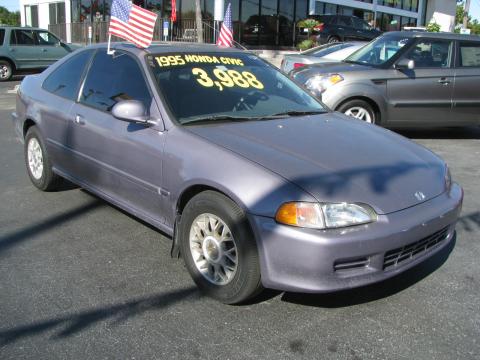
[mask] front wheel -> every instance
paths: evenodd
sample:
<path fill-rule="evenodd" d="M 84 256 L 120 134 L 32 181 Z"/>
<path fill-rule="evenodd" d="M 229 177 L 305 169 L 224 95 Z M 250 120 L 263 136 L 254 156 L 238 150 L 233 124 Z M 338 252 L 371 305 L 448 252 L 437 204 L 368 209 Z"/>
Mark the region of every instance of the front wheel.
<path fill-rule="evenodd" d="M 244 211 L 228 197 L 213 191 L 205 191 L 192 198 L 185 207 L 179 225 L 179 237 L 181 253 L 190 274 L 201 291 L 214 298 L 226 304 L 234 304 L 243 302 L 255 296 L 262 290 L 258 254 L 255 240 L 251 231 Z"/>
<path fill-rule="evenodd" d="M 351 100 L 341 105 L 341 106 L 336 110 L 343 113 L 348 116 L 354 117 L 361 120 L 365 121 L 365 122 L 374 124 L 378 122 L 378 120 L 375 112 L 370 104 L 362 100 Z"/>

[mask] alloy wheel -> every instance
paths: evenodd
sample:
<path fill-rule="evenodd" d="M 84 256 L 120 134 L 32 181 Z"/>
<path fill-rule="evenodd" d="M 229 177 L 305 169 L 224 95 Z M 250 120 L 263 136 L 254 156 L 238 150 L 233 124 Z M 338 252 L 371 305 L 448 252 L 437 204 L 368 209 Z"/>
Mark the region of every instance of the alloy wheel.
<path fill-rule="evenodd" d="M 351 116 L 369 123 L 373 123 L 373 119 L 371 115 L 368 111 L 368 110 L 362 107 L 356 106 L 357 107 L 352 107 L 346 110 L 345 110 L 344 114 L 348 116 Z"/>

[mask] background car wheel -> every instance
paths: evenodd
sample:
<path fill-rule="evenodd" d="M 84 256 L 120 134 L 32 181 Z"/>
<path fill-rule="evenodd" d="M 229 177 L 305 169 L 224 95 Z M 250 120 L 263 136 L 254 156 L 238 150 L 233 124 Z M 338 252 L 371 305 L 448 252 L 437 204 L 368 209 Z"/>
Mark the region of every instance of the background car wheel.
<path fill-rule="evenodd" d="M 13 70 L 12 66 L 9 62 L 4 60 L 0 60 L 0 81 L 5 81 L 10 80 L 13 74 Z"/>
<path fill-rule="evenodd" d="M 330 43 L 335 43 L 340 42 L 340 38 L 336 36 L 331 36 L 329 37 L 327 42 Z"/>
<path fill-rule="evenodd" d="M 255 240 L 251 231 L 244 211 L 228 197 L 213 191 L 206 191 L 197 195 L 190 200 L 183 211 L 179 226 L 179 234 L 180 250 L 188 270 L 193 279 L 202 292 L 226 304 L 236 304 L 252 298 L 262 290 L 258 254 Z"/>
<path fill-rule="evenodd" d="M 36 126 L 31 126 L 27 132 L 25 139 L 24 151 L 27 170 L 29 176 L 33 184 L 39 189 L 43 191 L 52 191 L 57 189 L 62 182 L 62 178 L 55 174 L 52 170 L 51 164 L 43 141 Z"/>
<path fill-rule="evenodd" d="M 336 110 L 343 113 L 348 116 L 351 116 L 364 121 L 370 123 L 374 124 L 378 122 L 378 120 L 375 112 L 371 105 L 365 101 L 361 100 L 351 100 L 341 105 L 341 106 Z"/>

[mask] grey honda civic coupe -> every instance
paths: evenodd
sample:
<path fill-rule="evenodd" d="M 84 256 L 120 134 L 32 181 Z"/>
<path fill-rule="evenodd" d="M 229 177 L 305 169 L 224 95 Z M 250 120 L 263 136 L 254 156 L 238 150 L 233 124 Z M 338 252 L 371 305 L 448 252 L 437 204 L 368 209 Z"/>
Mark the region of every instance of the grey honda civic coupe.
<path fill-rule="evenodd" d="M 113 55 L 108 54 L 104 45 L 90 46 L 65 57 L 41 74 L 28 76 L 21 83 L 13 116 L 16 133 L 24 143 L 27 172 L 33 184 L 42 191 L 56 190 L 63 179 L 67 179 L 150 224 L 173 238 L 172 255 L 181 255 L 192 278 L 203 292 L 225 303 L 240 303 L 256 295 L 264 288 L 313 293 L 332 292 L 382 281 L 418 264 L 453 242 L 456 222 L 462 207 L 463 189 L 452 180 L 446 163 L 430 151 L 392 132 L 330 110 L 285 75 L 253 54 L 232 49 L 220 49 L 215 46 L 156 44 L 144 50 L 118 42 Z"/>

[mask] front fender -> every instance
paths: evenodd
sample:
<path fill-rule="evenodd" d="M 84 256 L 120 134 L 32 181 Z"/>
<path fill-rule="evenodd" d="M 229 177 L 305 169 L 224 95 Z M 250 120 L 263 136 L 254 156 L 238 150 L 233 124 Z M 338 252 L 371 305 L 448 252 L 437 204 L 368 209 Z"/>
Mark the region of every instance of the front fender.
<path fill-rule="evenodd" d="M 341 104 L 350 99 L 355 98 L 367 98 L 374 102 L 377 106 L 380 112 L 381 119 L 386 119 L 387 109 L 386 84 L 367 84 L 363 83 L 347 82 L 348 83 L 334 85 L 325 91 L 322 95 L 322 101 L 333 110 L 336 110 Z"/>
<path fill-rule="evenodd" d="M 190 187 L 198 185 L 205 186 L 218 190 L 228 196 L 248 213 L 268 217 L 274 217 L 279 206 L 285 202 L 292 201 L 317 201 L 313 197 L 296 185 L 258 164 L 246 158 L 179 127 L 175 127 L 168 131 L 164 154 L 164 164 L 163 173 L 165 190 L 170 193 L 169 207 L 166 212 L 168 222 L 172 225 L 175 218 L 178 201 L 183 193 Z"/>

